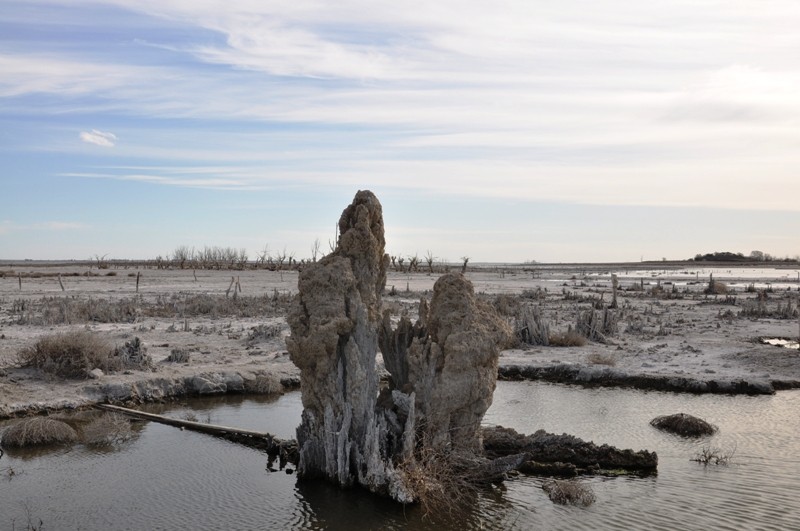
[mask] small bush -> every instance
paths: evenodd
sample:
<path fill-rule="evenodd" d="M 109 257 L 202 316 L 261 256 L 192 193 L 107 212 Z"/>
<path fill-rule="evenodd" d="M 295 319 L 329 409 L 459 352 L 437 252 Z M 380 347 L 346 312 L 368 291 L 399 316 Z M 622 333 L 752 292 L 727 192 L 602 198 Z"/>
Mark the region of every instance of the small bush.
<path fill-rule="evenodd" d="M 557 347 L 568 347 L 583 346 L 587 344 L 587 339 L 570 327 L 567 332 L 561 333 L 554 333 L 549 336 L 549 345 Z"/>
<path fill-rule="evenodd" d="M 258 374 L 255 379 L 249 380 L 245 379 L 244 383 L 245 391 L 250 393 L 267 395 L 274 394 L 281 394 L 284 392 L 284 388 L 279 378 L 271 373 L 265 374 Z"/>
<path fill-rule="evenodd" d="M 116 347 L 114 351 L 112 360 L 109 361 L 108 366 L 109 370 L 134 369 L 146 369 L 152 367 L 152 357 L 147 352 L 147 348 L 138 337 L 134 337 L 131 341 L 126 342 L 121 346 Z"/>
<path fill-rule="evenodd" d="M 550 480 L 543 483 L 542 487 L 548 495 L 551 501 L 558 504 L 565 505 L 575 505 L 588 506 L 595 502 L 596 498 L 590 486 L 580 482 L 572 480 Z"/>
<path fill-rule="evenodd" d="M 31 347 L 20 350 L 19 357 L 23 365 L 35 367 L 40 369 L 47 373 L 66 378 L 75 378 L 86 377 L 89 371 L 95 368 L 100 368 L 105 371 L 111 371 L 109 362 L 113 355 L 113 351 L 107 342 L 98 336 L 87 331 L 80 330 L 65 333 L 45 336 L 41 338 Z"/>
<path fill-rule="evenodd" d="M 710 435 L 716 432 L 717 428 L 711 424 L 699 418 L 683 413 L 657 417 L 651 420 L 650 424 L 658 429 L 683 436 L 699 436 Z"/>
<path fill-rule="evenodd" d="M 497 294 L 492 301 L 492 304 L 497 312 L 501 315 L 507 317 L 514 317 L 519 311 L 520 301 L 518 296 L 509 294 Z"/>
<path fill-rule="evenodd" d="M 591 364 L 597 365 L 616 366 L 616 358 L 614 355 L 595 352 L 587 355 L 587 362 Z"/>
<path fill-rule="evenodd" d="M 42 337 L 32 346 L 19 351 L 19 358 L 23 365 L 38 368 L 49 374 L 65 378 L 85 378 L 92 369 L 99 368 L 105 372 L 112 372 L 130 368 L 141 369 L 150 367 L 152 363 L 150 356 L 146 354 L 146 349 L 137 337 L 121 346 L 114 349 L 101 337 L 84 330 L 80 330 Z"/>
<path fill-rule="evenodd" d="M 164 361 L 172 363 L 190 363 L 191 351 L 187 349 L 172 349 L 170 353 Z"/>
<path fill-rule="evenodd" d="M 261 341 L 269 340 L 280 336 L 283 328 L 277 324 L 270 325 L 266 324 L 262 324 L 251 328 L 248 332 L 247 339 L 248 344 L 252 344 Z"/>
<path fill-rule="evenodd" d="M 2 445 L 8 448 L 15 447 L 19 448 L 39 445 L 70 444 L 78 440 L 77 431 L 64 422 L 44 417 L 32 417 L 20 421 L 11 426 L 4 434 L 2 440 Z"/>

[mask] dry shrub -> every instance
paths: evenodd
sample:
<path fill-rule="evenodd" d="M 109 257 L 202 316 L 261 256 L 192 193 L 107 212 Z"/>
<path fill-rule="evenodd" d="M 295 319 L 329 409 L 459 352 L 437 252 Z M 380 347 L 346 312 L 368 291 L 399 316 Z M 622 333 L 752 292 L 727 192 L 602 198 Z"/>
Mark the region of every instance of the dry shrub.
<path fill-rule="evenodd" d="M 727 451 L 714 447 L 703 447 L 701 451 L 690 460 L 707 466 L 708 464 L 721 465 L 727 465 L 733 458 L 736 449 L 735 447 Z"/>
<path fill-rule="evenodd" d="M 572 480 L 548 480 L 542 486 L 552 502 L 563 505 L 575 505 L 588 506 L 595 502 L 596 498 L 590 486 L 580 482 Z"/>
<path fill-rule="evenodd" d="M 477 497 L 479 485 L 484 478 L 476 477 L 475 470 L 480 468 L 475 455 L 464 453 L 449 453 L 423 446 L 423 449 L 416 452 L 416 456 L 399 464 L 398 469 L 404 476 L 406 485 L 414 495 L 426 515 L 445 515 L 452 516 L 471 507 Z"/>
<path fill-rule="evenodd" d="M 509 294 L 497 294 L 492 301 L 492 304 L 497 312 L 501 315 L 507 317 L 513 317 L 518 313 L 520 305 L 520 299 L 518 296 Z"/>
<path fill-rule="evenodd" d="M 284 387 L 279 378 L 273 374 L 269 373 L 264 374 L 257 374 L 254 380 L 246 379 L 244 382 L 245 391 L 250 393 L 267 395 L 274 394 L 282 394 L 284 391 Z"/>
<path fill-rule="evenodd" d="M 38 300 L 16 301 L 12 308 L 17 324 L 46 326 L 50 325 L 92 322 L 113 323 L 123 322 L 132 323 L 137 319 L 138 313 L 137 302 L 133 299 L 124 299 L 116 301 L 91 298 L 84 300 L 73 297 L 44 297 Z"/>
<path fill-rule="evenodd" d="M 40 369 L 49 374 L 65 378 L 85 378 L 92 369 L 99 368 L 105 372 L 111 372 L 131 368 L 150 368 L 152 361 L 138 337 L 114 349 L 100 336 L 84 330 L 78 330 L 53 335 L 43 336 L 33 346 L 22 349 L 19 353 L 19 358 L 22 364 Z"/>
<path fill-rule="evenodd" d="M 36 367 L 48 373 L 66 378 L 75 377 L 85 377 L 93 368 L 100 368 L 105 371 L 110 370 L 109 361 L 113 355 L 113 351 L 109 344 L 99 336 L 83 330 L 79 330 L 58 334 L 45 336 L 39 339 L 33 346 L 22 349 L 19 353 L 20 360 L 24 365 Z"/>
<path fill-rule="evenodd" d="M 263 324 L 251 327 L 247 334 L 247 344 L 252 345 L 261 341 L 267 341 L 276 338 L 280 338 L 282 331 L 282 326 L 279 324 Z"/>
<path fill-rule="evenodd" d="M 191 356 L 191 351 L 187 349 L 176 348 L 171 350 L 170 354 L 164 360 L 165 362 L 176 363 L 189 363 Z"/>
<path fill-rule="evenodd" d="M 728 287 L 724 283 L 714 280 L 712 274 L 709 278 L 709 283 L 704 291 L 705 294 L 717 295 L 724 294 L 728 293 Z"/>
<path fill-rule="evenodd" d="M 651 420 L 650 424 L 658 429 L 679 435 L 686 436 L 697 436 L 710 435 L 716 432 L 717 428 L 713 425 L 699 418 L 683 413 L 657 417 Z"/>
<path fill-rule="evenodd" d="M 124 416 L 114 413 L 106 413 L 89 422 L 82 430 L 84 444 L 95 446 L 111 446 L 125 441 L 131 438 L 133 434 L 130 423 Z"/>
<path fill-rule="evenodd" d="M 3 435 L 2 445 L 9 448 L 14 447 L 19 448 L 40 445 L 69 444 L 77 441 L 78 435 L 74 428 L 62 421 L 43 417 L 32 417 L 20 421 L 11 426 Z"/>
<path fill-rule="evenodd" d="M 615 366 L 617 361 L 615 356 L 612 354 L 607 354 L 603 353 L 593 352 L 587 356 L 587 362 L 594 365 L 598 365 Z"/>
<path fill-rule="evenodd" d="M 587 344 L 587 339 L 579 333 L 570 327 L 567 332 L 561 333 L 554 333 L 549 336 L 549 345 L 559 347 L 568 347 L 583 346 Z"/>
<path fill-rule="evenodd" d="M 108 363 L 108 370 L 136 369 L 146 369 L 152 367 L 152 357 L 147 352 L 147 348 L 137 336 L 131 340 L 126 342 L 121 346 L 115 348 L 112 359 Z"/>

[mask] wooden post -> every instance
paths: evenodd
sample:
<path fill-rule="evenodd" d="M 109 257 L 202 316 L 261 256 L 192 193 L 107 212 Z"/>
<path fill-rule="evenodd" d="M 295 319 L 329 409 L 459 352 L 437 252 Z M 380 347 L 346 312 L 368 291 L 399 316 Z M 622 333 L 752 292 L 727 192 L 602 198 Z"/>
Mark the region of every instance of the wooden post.
<path fill-rule="evenodd" d="M 62 290 L 62 292 L 66 290 L 65 289 L 61 278 L 61 274 L 59 272 L 58 277 L 58 279 L 60 286 Z"/>
<path fill-rule="evenodd" d="M 137 271 L 136 282 L 136 293 L 138 293 L 139 289 L 140 276 L 140 272 Z"/>
<path fill-rule="evenodd" d="M 18 273 L 18 277 L 19 289 L 21 292 L 22 288 L 22 284 L 21 273 Z"/>
<path fill-rule="evenodd" d="M 231 289 L 234 285 L 235 281 L 235 277 L 232 276 L 230 284 L 225 293 L 226 294 L 226 298 L 228 297 Z"/>
<path fill-rule="evenodd" d="M 194 268 L 193 271 L 194 281 L 197 282 L 196 270 Z"/>

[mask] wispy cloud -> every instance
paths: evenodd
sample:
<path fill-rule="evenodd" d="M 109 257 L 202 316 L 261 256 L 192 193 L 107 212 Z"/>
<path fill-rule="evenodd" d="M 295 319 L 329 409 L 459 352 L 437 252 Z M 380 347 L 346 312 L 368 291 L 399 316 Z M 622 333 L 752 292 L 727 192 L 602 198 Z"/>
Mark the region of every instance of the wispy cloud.
<path fill-rule="evenodd" d="M 0 221 L 0 236 L 17 232 L 37 230 L 50 231 L 64 231 L 81 230 L 91 228 L 88 224 L 80 222 L 66 221 L 50 221 L 26 224 L 24 223 L 17 223 L 10 220 Z"/>
<path fill-rule="evenodd" d="M 89 225 L 80 222 L 60 221 L 51 221 L 33 225 L 33 228 L 57 231 L 80 230 L 89 228 Z"/>
<path fill-rule="evenodd" d="M 114 147 L 117 140 L 116 134 L 105 132 L 94 129 L 88 132 L 85 131 L 80 133 L 80 139 L 84 142 L 104 147 Z"/>
<path fill-rule="evenodd" d="M 366 183 L 430 193 L 628 205 L 699 205 L 733 208 L 798 208 L 796 124 L 800 122 L 800 66 L 796 60 L 800 6 L 795 0 L 773 0 L 768 10 L 746 2 L 719 9 L 716 0 L 629 3 L 621 0 L 600 0 L 591 5 L 504 0 L 500 4 L 463 0 L 364 3 L 356 0 L 342 0 L 332 5 L 316 0 L 241 1 L 127 0 L 48 0 L 37 5 L 60 5 L 70 12 L 72 25 L 92 24 L 92 9 L 103 4 L 105 20 L 131 39 L 123 44 L 93 41 L 94 33 L 77 31 L 66 48 L 43 42 L 35 52 L 21 53 L 17 46 L 0 47 L 0 106 L 44 117 L 57 114 L 96 115 L 124 121 L 127 131 L 110 125 L 125 141 L 98 130 L 81 132 L 82 141 L 115 149 L 102 154 L 124 158 L 128 168 L 66 167 L 63 174 L 139 182 L 147 185 L 253 191 L 287 183 L 314 186 L 334 182 L 341 186 Z M 754 181 L 782 191 L 778 194 L 752 194 Z M 20 26 L 26 17 L 0 14 Z"/>

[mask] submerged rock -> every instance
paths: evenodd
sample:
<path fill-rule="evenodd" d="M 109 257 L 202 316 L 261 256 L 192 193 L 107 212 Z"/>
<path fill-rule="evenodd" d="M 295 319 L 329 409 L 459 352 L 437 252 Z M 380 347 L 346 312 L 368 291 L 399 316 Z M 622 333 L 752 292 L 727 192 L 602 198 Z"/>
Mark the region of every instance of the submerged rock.
<path fill-rule="evenodd" d="M 531 435 L 521 434 L 510 428 L 498 426 L 483 429 L 484 448 L 488 457 L 498 457 L 523 453 L 527 454 L 527 460 L 539 463 L 566 463 L 574 465 L 578 472 L 591 472 L 602 470 L 654 471 L 657 467 L 658 459 L 656 453 L 644 450 L 635 452 L 629 449 L 622 450 L 605 444 L 599 446 L 592 442 L 586 442 L 579 438 L 568 434 L 556 435 L 540 430 Z"/>
<path fill-rule="evenodd" d="M 658 429 L 679 435 L 692 437 L 693 436 L 700 436 L 713 434 L 717 431 L 717 427 L 699 418 L 683 413 L 679 413 L 674 415 L 660 416 L 655 418 L 650 421 L 650 425 Z"/>

